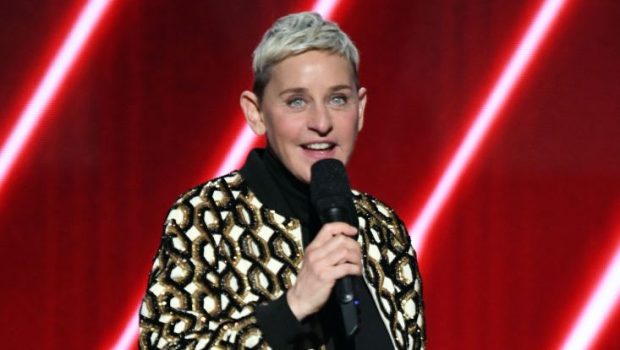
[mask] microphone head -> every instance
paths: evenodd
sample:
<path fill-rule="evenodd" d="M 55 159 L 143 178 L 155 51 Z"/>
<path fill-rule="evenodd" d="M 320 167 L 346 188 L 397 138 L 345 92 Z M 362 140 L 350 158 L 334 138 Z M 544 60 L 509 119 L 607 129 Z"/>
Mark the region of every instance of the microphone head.
<path fill-rule="evenodd" d="M 311 197 L 318 199 L 323 197 L 336 195 L 351 196 L 351 191 L 346 170 L 342 162 L 336 159 L 323 159 L 314 163 L 311 168 L 311 181 L 310 185 Z M 315 203 L 314 199 L 311 200 Z"/>
<path fill-rule="evenodd" d="M 353 197 L 345 167 L 342 162 L 336 159 L 323 159 L 314 163 L 311 169 L 310 196 L 312 204 L 323 222 L 339 221 L 343 221 L 357 227 L 357 218 L 353 201 Z M 336 220 L 333 218 L 324 218 L 325 212 L 335 208 L 341 210 L 345 217 Z"/>

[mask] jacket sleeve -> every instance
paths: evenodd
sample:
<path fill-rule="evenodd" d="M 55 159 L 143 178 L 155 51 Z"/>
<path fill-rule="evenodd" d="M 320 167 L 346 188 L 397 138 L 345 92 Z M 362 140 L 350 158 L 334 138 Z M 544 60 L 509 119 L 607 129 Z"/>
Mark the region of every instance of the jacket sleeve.
<path fill-rule="evenodd" d="M 413 267 L 413 276 L 412 291 L 411 295 L 417 310 L 417 316 L 414 318 L 415 322 L 413 325 L 409 325 L 408 331 L 413 337 L 414 340 L 413 349 L 426 349 L 426 342 L 425 321 L 423 295 L 422 280 L 417 259 L 417 254 L 412 244 L 410 236 L 406 227 L 402 221 L 392 209 L 393 217 L 397 224 L 396 236 L 400 238 L 407 250 L 407 253 L 412 259 L 410 263 Z M 403 281 L 407 279 L 400 276 L 396 278 Z"/>
<path fill-rule="evenodd" d="M 269 348 L 256 321 L 255 310 L 258 300 L 250 300 L 241 293 L 240 285 L 244 279 L 219 252 L 221 248 L 221 237 L 216 233 L 222 223 L 220 218 L 205 218 L 213 213 L 195 207 L 189 194 L 178 200 L 170 211 L 164 225 L 164 231 L 160 247 L 154 261 L 140 312 L 140 332 L 139 341 L 141 349 L 201 349 L 224 348 L 249 348 L 264 349 Z"/>
<path fill-rule="evenodd" d="M 424 349 L 426 342 L 424 314 L 424 305 L 422 295 L 422 281 L 418 267 L 416 254 L 405 226 L 394 210 L 377 199 L 367 194 L 358 194 L 358 206 L 363 218 L 364 225 L 362 225 L 367 240 L 366 273 L 367 278 L 381 300 L 378 304 L 386 322 L 396 348 L 419 349 Z"/>

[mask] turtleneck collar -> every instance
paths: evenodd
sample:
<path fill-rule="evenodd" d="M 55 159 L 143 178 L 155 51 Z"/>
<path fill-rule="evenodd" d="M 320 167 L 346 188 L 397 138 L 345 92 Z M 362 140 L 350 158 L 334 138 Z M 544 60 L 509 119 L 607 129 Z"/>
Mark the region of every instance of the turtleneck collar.
<path fill-rule="evenodd" d="M 309 185 L 299 180 L 288 170 L 271 149 L 255 149 L 251 151 L 246 161 L 246 163 L 240 171 L 241 175 L 247 182 L 250 188 L 258 197 L 261 202 L 268 207 L 273 209 L 285 216 L 296 218 L 305 226 L 315 226 L 310 222 L 314 221 L 310 199 Z"/>

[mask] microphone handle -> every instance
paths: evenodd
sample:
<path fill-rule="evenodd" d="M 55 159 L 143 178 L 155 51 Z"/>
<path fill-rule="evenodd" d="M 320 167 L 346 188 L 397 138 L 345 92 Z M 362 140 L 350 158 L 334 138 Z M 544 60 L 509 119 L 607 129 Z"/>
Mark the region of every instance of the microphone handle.
<path fill-rule="evenodd" d="M 346 276 L 337 280 L 335 288 L 337 299 L 340 305 L 344 326 L 345 333 L 347 337 L 351 337 L 357 330 L 359 326 L 358 302 L 355 297 L 354 290 L 354 278 L 351 276 Z M 323 223 L 338 222 L 343 222 L 352 224 L 351 220 L 347 220 L 346 211 L 339 207 L 329 207 L 322 213 L 320 218 Z"/>

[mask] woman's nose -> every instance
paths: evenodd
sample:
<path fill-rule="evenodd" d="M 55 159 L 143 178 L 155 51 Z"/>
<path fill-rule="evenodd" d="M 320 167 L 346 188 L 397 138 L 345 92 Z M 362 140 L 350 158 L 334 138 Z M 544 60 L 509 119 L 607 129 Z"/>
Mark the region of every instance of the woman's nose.
<path fill-rule="evenodd" d="M 324 136 L 330 133 L 333 128 L 333 121 L 330 112 L 328 108 L 324 106 L 317 106 L 311 111 L 311 115 L 309 119 L 308 128 L 318 133 L 319 135 Z"/>

